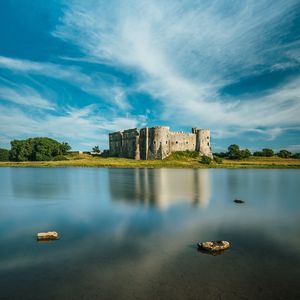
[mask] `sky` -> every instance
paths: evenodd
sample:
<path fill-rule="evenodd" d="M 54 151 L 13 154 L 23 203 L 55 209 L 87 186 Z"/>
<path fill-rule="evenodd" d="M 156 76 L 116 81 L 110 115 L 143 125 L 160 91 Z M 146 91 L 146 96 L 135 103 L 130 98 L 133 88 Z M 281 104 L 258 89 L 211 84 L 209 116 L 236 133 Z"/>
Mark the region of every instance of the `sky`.
<path fill-rule="evenodd" d="M 173 131 L 191 131 L 191 127 L 210 128 L 213 151 L 225 151 L 230 144 L 236 143 L 253 151 L 267 147 L 277 150 L 288 149 L 295 153 L 300 151 L 300 0 L 198 0 L 122 0 L 44 0 L 2 0 L 0 4 L 0 147 L 9 149 L 11 140 L 40 136 L 46 136 L 69 143 L 73 150 L 88 150 L 97 145 L 102 149 L 108 149 L 108 132 L 131 128 L 160 125 L 170 126 Z"/>

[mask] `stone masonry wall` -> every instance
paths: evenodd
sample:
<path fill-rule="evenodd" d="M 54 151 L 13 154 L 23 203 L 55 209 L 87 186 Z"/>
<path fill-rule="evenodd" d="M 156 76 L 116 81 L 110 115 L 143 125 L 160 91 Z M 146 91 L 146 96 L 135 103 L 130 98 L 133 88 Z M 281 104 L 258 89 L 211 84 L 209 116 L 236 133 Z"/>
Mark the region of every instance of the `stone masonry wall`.
<path fill-rule="evenodd" d="M 165 126 L 157 126 L 151 128 L 131 129 L 120 132 L 110 133 L 109 138 L 110 156 L 124 157 L 136 159 L 141 159 L 145 160 L 150 159 L 163 159 L 169 156 L 172 152 L 181 151 L 198 151 L 200 154 L 212 157 L 212 154 L 210 142 L 210 129 L 203 129 L 193 128 L 192 133 L 176 132 L 171 132 L 169 127 Z"/>

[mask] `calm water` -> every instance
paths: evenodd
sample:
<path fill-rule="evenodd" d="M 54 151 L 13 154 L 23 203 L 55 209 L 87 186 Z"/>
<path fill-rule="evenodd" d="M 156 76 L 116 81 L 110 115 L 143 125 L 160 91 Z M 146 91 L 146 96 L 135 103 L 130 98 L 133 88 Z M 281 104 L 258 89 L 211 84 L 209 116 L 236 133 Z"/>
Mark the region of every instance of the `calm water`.
<path fill-rule="evenodd" d="M 36 169 L 0 168 L 0 299 L 231 299 L 300 299 L 300 170 L 224 170 L 112 169 L 48 168 Z M 213 256 L 196 251 L 195 244 L 199 241 L 224 239 L 231 242 L 232 248 L 220 256 Z M 57 230 L 62 236 L 61 240 L 48 243 L 36 243 L 35 233 L 46 230 Z M 242 198 L 247 203 L 240 205 L 233 203 L 234 198 Z"/>

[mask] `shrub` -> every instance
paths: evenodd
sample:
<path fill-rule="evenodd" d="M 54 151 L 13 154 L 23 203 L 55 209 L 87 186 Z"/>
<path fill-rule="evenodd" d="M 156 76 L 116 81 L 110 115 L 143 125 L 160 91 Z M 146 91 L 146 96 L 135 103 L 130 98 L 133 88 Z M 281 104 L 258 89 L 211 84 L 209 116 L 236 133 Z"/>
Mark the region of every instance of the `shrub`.
<path fill-rule="evenodd" d="M 9 150 L 0 148 L 0 161 L 9 161 Z"/>
<path fill-rule="evenodd" d="M 223 163 L 223 159 L 221 157 L 215 156 L 214 157 L 214 161 L 218 164 L 222 164 Z"/>
<path fill-rule="evenodd" d="M 199 152 L 195 151 L 190 151 L 186 150 L 188 151 L 177 151 L 173 153 L 169 156 L 169 159 L 174 160 L 179 160 L 193 158 L 198 158 L 199 156 Z"/>
<path fill-rule="evenodd" d="M 291 157 L 292 153 L 287 150 L 281 150 L 276 154 L 280 157 L 283 158 L 287 158 Z"/>
<path fill-rule="evenodd" d="M 61 161 L 68 160 L 65 156 L 61 155 L 57 155 L 59 156 L 56 156 L 51 160 L 56 161 Z"/>
<path fill-rule="evenodd" d="M 296 153 L 292 155 L 292 158 L 299 159 L 300 159 L 300 153 Z"/>
<path fill-rule="evenodd" d="M 223 152 L 218 152 L 220 153 L 213 153 L 214 158 L 216 156 L 220 158 L 224 158 L 227 157 L 227 153 Z"/>
<path fill-rule="evenodd" d="M 209 165 L 212 161 L 212 159 L 210 157 L 203 155 L 201 158 L 200 162 L 203 164 L 205 164 Z"/>

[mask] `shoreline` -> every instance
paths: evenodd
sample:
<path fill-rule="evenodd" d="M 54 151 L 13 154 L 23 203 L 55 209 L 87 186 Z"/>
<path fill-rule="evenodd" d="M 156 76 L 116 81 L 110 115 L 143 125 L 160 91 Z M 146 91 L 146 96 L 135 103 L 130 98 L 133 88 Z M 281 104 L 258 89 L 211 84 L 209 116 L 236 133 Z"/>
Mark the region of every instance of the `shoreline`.
<path fill-rule="evenodd" d="M 61 167 L 66 168 L 71 167 L 94 168 L 171 168 L 175 168 L 206 169 L 281 169 L 300 169 L 300 159 L 285 159 L 276 157 L 266 158 L 261 158 L 253 157 L 243 160 L 233 160 L 223 159 L 223 163 L 219 164 L 215 162 L 208 165 L 206 164 L 199 163 L 199 159 L 195 158 L 170 159 L 160 160 L 137 160 L 122 158 L 116 158 L 108 157 L 110 158 L 95 157 L 87 155 L 78 155 L 76 156 L 67 156 L 66 160 L 58 161 L 37 161 L 15 162 L 7 161 L 9 162 L 0 162 L 0 167 L 14 167 L 19 168 L 34 167 L 38 168 L 47 167 L 56 168 Z"/>

